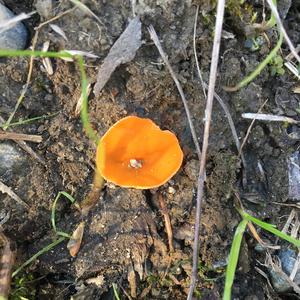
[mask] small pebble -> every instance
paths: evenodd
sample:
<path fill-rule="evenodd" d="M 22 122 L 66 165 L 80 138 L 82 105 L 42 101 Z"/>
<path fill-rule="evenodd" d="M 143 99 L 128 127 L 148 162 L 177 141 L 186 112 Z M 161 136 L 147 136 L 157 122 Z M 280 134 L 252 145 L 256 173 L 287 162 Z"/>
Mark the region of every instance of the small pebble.
<path fill-rule="evenodd" d="M 26 45 L 27 41 L 28 35 L 27 29 L 25 27 L 22 22 L 18 22 L 11 28 L 0 33 L 0 49 L 24 49 Z M 11 18 L 15 17 L 15 15 L 6 7 L 2 4 L 0 2 L 0 21 L 4 21 Z"/>
<path fill-rule="evenodd" d="M 278 257 L 280 260 L 282 271 L 286 273 L 287 277 L 290 276 L 295 264 L 297 255 L 295 251 L 291 249 L 281 249 L 278 254 Z M 268 267 L 271 280 L 272 284 L 275 290 L 280 293 L 288 292 L 294 290 L 289 282 L 280 272 L 276 272 L 271 266 Z M 299 268 L 294 279 L 294 283 L 299 286 L 300 282 L 300 271 Z"/>
<path fill-rule="evenodd" d="M 36 0 L 35 7 L 39 15 L 45 19 L 49 19 L 52 15 L 52 11 L 53 5 L 52 0 Z"/>
<path fill-rule="evenodd" d="M 16 148 L 15 144 L 13 144 L 9 142 L 1 142 L 0 145 L 0 176 L 2 176 L 6 179 L 8 179 L 14 174 L 18 174 L 19 176 L 23 170 L 24 172 L 24 167 L 26 163 L 26 156 Z"/>
<path fill-rule="evenodd" d="M 171 194 L 175 194 L 176 192 L 176 190 L 172 187 L 170 186 L 168 189 L 168 193 Z"/>
<path fill-rule="evenodd" d="M 197 160 L 193 159 L 192 159 L 185 165 L 184 170 L 187 176 L 193 181 L 197 181 L 198 174 L 199 170 L 199 162 Z"/>

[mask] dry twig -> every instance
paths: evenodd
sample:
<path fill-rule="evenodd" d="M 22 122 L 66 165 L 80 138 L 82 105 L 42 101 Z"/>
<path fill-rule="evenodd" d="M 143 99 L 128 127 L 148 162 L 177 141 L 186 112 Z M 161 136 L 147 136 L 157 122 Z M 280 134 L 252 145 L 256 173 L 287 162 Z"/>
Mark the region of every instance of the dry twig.
<path fill-rule="evenodd" d="M 217 9 L 215 30 L 213 47 L 210 72 L 208 92 L 207 101 L 205 112 L 205 121 L 203 141 L 198 182 L 197 197 L 196 215 L 195 226 L 195 231 L 193 253 L 193 264 L 191 282 L 189 293 L 187 299 L 190 300 L 192 299 L 194 290 L 196 283 L 198 271 L 199 243 L 200 226 L 201 208 L 201 204 L 203 196 L 204 183 L 205 177 L 205 169 L 210 127 L 213 103 L 214 95 L 215 84 L 217 75 L 217 68 L 218 64 L 222 30 L 223 21 L 225 5 L 225 0 L 218 1 Z"/>
<path fill-rule="evenodd" d="M 44 159 L 43 159 L 32 150 L 24 141 L 19 141 L 15 140 L 14 142 L 16 142 L 21 148 L 35 159 L 45 166 L 46 166 L 46 163 Z M 5 121 L 0 115 L 0 124 L 3 124 Z M 9 132 L 9 129 L 8 130 Z"/>
<path fill-rule="evenodd" d="M 247 141 L 254 124 L 256 119 L 254 118 L 248 128 L 245 136 L 239 150 L 239 156 L 243 155 L 242 154 L 242 150 Z M 261 112 L 266 103 L 267 103 L 268 99 L 261 105 L 261 106 L 258 111 L 258 115 Z"/>
<path fill-rule="evenodd" d="M 227 106 L 220 96 L 215 92 L 214 91 L 214 96 L 224 111 L 228 121 L 237 149 L 237 150 L 240 154 L 241 159 L 244 167 L 246 170 L 246 161 L 243 154 L 241 150 L 240 142 L 238 136 L 232 117 L 229 110 Z M 199 5 L 197 8 L 195 19 L 194 27 L 193 44 L 194 53 L 197 70 L 205 99 L 207 97 L 206 92 L 207 88 L 208 90 L 208 85 L 203 81 L 201 69 L 200 70 L 199 64 L 196 47 L 196 37 L 197 21 L 199 9 Z"/>
<path fill-rule="evenodd" d="M 38 135 L 33 135 L 23 134 L 11 132 L 0 131 L 0 140 L 7 140 L 7 139 L 11 140 L 20 141 L 28 141 L 36 143 L 40 143 L 42 141 L 42 137 Z"/>
<path fill-rule="evenodd" d="M 267 114 L 253 113 L 243 113 L 242 116 L 243 118 L 248 119 L 253 119 L 265 121 L 278 122 L 285 122 L 294 124 L 298 124 L 300 122 L 292 118 L 283 116 Z"/>
<path fill-rule="evenodd" d="M 178 79 L 170 64 L 166 55 L 162 47 L 156 32 L 153 26 L 151 25 L 148 29 L 150 36 L 158 50 L 170 74 L 172 78 L 175 83 L 181 97 L 184 106 L 188 121 L 193 140 L 199 160 L 201 156 L 201 152 L 196 133 L 192 120 L 191 114 L 182 88 Z"/>
<path fill-rule="evenodd" d="M 162 195 L 160 193 L 158 197 L 159 198 L 159 202 L 160 210 L 164 218 L 165 223 L 166 231 L 168 238 L 169 250 L 170 252 L 174 252 L 173 239 L 173 234 L 171 222 L 166 205 L 166 204 Z"/>
<path fill-rule="evenodd" d="M 11 188 L 6 185 L 1 181 L 0 182 L 0 192 L 4 193 L 8 195 L 18 203 L 27 209 L 29 209 L 30 208 L 28 204 L 23 201 L 19 196 L 15 194 Z"/>

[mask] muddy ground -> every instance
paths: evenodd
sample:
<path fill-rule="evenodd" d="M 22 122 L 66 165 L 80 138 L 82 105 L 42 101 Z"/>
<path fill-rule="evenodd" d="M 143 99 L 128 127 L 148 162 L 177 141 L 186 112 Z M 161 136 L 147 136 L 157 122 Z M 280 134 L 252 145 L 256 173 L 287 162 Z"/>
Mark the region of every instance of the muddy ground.
<path fill-rule="evenodd" d="M 86 225 L 81 249 L 75 259 L 70 256 L 64 242 L 38 258 L 17 277 L 25 280 L 25 296 L 34 299 L 113 299 L 112 283 L 117 284 L 121 298 L 160 299 L 185 299 L 188 288 L 191 263 L 195 201 L 198 162 L 181 99 L 173 82 L 147 32 L 147 26 L 154 26 L 183 87 L 200 142 L 202 138 L 205 101 L 197 75 L 193 50 L 193 29 L 196 5 L 200 5 L 200 13 L 197 26 L 196 45 L 204 80 L 208 81 L 213 35 L 215 1 L 136 1 L 136 12 L 141 18 L 143 44 L 133 61 L 117 68 L 98 98 L 91 93 L 89 99 L 89 111 L 92 125 L 100 136 L 113 124 L 121 118 L 130 115 L 152 118 L 161 128 L 172 130 L 177 136 L 184 151 L 184 162 L 179 172 L 165 186 L 149 191 L 125 189 L 107 183 L 96 206 L 85 219 Z M 50 220 L 51 206 L 59 191 L 66 191 L 78 201 L 83 200 L 90 190 L 94 172 L 95 144 L 86 137 L 79 116 L 74 113 L 80 94 L 80 73 L 75 63 L 52 59 L 54 75 L 47 75 L 40 59 L 34 59 L 32 79 L 24 100 L 14 120 L 26 119 L 47 114 L 48 118 L 12 128 L 16 132 L 41 135 L 44 140 L 38 144 L 28 143 L 45 163 L 38 162 L 11 141 L 0 141 L 1 180 L 10 187 L 30 206 L 29 211 L 1 193 L 1 214 L 9 214 L 9 218 L 3 226 L 5 234 L 16 244 L 18 266 L 55 239 Z M 245 208 L 249 213 L 282 229 L 292 209 L 281 204 L 297 203 L 288 197 L 288 159 L 299 147 L 298 127 L 281 123 L 256 121 L 243 151 L 247 165 L 241 163 L 225 114 L 216 101 L 213 111 L 213 118 L 207 165 L 207 179 L 201 224 L 199 278 L 196 295 L 201 299 L 220 299 L 222 295 L 226 263 L 235 229 L 241 219 L 234 206 L 235 192 L 239 193 Z M 245 30 L 257 12 L 257 23 L 262 20 L 263 5 L 260 1 L 248 1 L 241 5 L 236 1 L 229 1 L 227 6 L 216 90 L 228 106 L 241 141 L 244 137 L 251 122 L 240 117 L 243 112 L 257 112 L 263 103 L 267 100 L 262 112 L 283 115 L 299 119 L 299 96 L 292 91 L 298 82 L 286 68 L 283 75 L 272 75 L 270 65 L 249 85 L 237 92 L 225 92 L 222 87 L 236 84 L 256 66 L 270 51 L 276 42 L 276 32 L 273 28 L 265 32 L 262 44 L 255 52 L 245 46 L 247 38 Z M 118 1 L 91 0 L 83 1 L 100 18 L 101 24 L 78 8 L 53 22 L 64 31 L 69 40 L 65 40 L 47 25 L 41 28 L 36 48 L 40 49 L 45 41 L 50 41 L 50 51 L 66 49 L 90 51 L 100 58 L 85 60 L 89 79 L 94 80 L 97 70 L 110 48 L 126 27 L 133 15 L 131 1 Z M 264 265 L 266 252 L 257 250 L 257 242 L 248 231 L 244 239 L 236 278 L 233 289 L 233 299 L 293 299 L 293 291 L 279 293 L 270 281 L 268 266 Z M 29 58 L 0 59 L 0 117 L 8 118 L 26 81 L 29 63 Z M 78 211 L 66 200 L 61 198 L 57 208 L 57 227 L 64 232 L 72 232 L 81 220 Z M 300 34 L 298 9 L 285 0 L 285 23 L 291 38 L 296 44 Z M 164 222 L 158 203 L 158 194 L 164 197 L 173 226 L 175 253 L 170 256 Z M 33 1 L 8 1 L 4 3 L 17 14 L 35 10 Z M 56 16 L 73 6 L 70 1 L 54 1 L 54 8 L 49 17 Z M 33 38 L 35 26 L 46 20 L 42 16 L 35 15 L 25 23 Z M 262 239 L 282 247 L 292 247 L 261 230 L 257 230 Z M 12 291 L 17 295 L 20 286 L 15 278 Z M 289 52 L 284 44 L 281 54 L 284 58 Z M 257 271 L 257 267 L 263 271 L 266 277 Z M 278 250 L 269 250 L 276 256 Z"/>

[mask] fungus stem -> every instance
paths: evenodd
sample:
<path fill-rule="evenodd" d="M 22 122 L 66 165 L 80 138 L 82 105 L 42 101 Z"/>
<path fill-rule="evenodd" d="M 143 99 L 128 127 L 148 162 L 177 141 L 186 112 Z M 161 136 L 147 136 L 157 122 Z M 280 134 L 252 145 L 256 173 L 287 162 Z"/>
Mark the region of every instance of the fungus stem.
<path fill-rule="evenodd" d="M 88 112 L 88 100 L 87 89 L 88 83 L 84 66 L 84 62 L 82 57 L 80 56 L 77 57 L 81 74 L 82 90 L 82 96 L 83 102 L 82 100 L 81 118 L 84 129 L 88 137 L 92 140 L 97 144 L 98 140 L 98 138 L 97 134 L 90 124 Z"/>
<path fill-rule="evenodd" d="M 99 198 L 100 193 L 104 185 L 104 179 L 98 169 L 96 169 L 95 172 L 93 181 L 93 185 L 91 190 L 87 196 L 82 202 L 80 206 L 82 215 L 87 215 L 89 211 L 97 202 Z"/>

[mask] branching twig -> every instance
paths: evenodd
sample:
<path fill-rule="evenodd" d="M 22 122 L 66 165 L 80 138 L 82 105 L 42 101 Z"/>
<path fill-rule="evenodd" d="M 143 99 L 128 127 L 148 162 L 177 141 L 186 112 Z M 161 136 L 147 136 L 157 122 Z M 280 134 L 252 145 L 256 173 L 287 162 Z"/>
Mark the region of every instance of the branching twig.
<path fill-rule="evenodd" d="M 170 252 L 174 252 L 173 239 L 173 234 L 171 222 L 170 217 L 167 210 L 166 204 L 161 194 L 160 193 L 158 197 L 159 201 L 159 204 L 161 212 L 164 218 L 166 231 L 168 238 L 169 250 Z"/>
<path fill-rule="evenodd" d="M 251 131 L 256 119 L 254 118 L 248 128 L 245 136 L 239 150 L 239 156 L 243 155 L 242 154 L 242 150 L 244 146 L 246 143 Z M 258 111 L 258 114 L 261 113 L 262 110 L 266 103 L 267 103 L 268 99 L 261 105 L 261 106 Z"/>
<path fill-rule="evenodd" d="M 194 126 L 192 122 L 192 118 L 188 106 L 183 90 L 177 78 L 175 73 L 172 68 L 164 51 L 159 40 L 155 30 L 151 24 L 148 29 L 150 36 L 158 50 L 161 56 L 171 75 L 175 83 L 181 97 L 185 110 L 188 120 L 188 121 L 192 136 L 196 149 L 199 159 L 200 161 L 201 153 L 201 152 L 196 133 Z"/>
<path fill-rule="evenodd" d="M 199 242 L 200 225 L 201 209 L 201 205 L 203 193 L 205 174 L 206 157 L 207 153 L 211 119 L 214 95 L 214 91 L 217 74 L 217 69 L 218 63 L 222 29 L 224 12 L 225 6 L 225 0 L 218 0 L 216 20 L 215 31 L 212 55 L 210 72 L 208 92 L 206 108 L 205 113 L 205 123 L 203 141 L 201 158 L 200 163 L 200 168 L 198 181 L 197 198 L 196 218 L 195 223 L 195 231 L 193 253 L 193 263 L 191 279 L 191 283 L 187 299 L 190 300 L 192 299 L 194 290 L 196 283 L 198 271 Z"/>
<path fill-rule="evenodd" d="M 231 129 L 233 137 L 234 140 L 237 148 L 237 151 L 242 154 L 240 154 L 243 165 L 245 170 L 246 170 L 246 161 L 242 152 L 241 152 L 241 148 L 240 143 L 236 129 L 231 115 L 229 110 L 227 106 L 220 96 L 215 92 L 214 91 L 214 96 L 224 111 L 226 116 L 228 120 L 229 125 Z M 194 27 L 193 44 L 194 53 L 197 70 L 200 81 L 205 98 L 207 97 L 206 92 L 207 88 L 208 90 L 208 85 L 203 81 L 201 69 L 200 70 L 198 59 L 196 47 L 196 38 L 197 20 L 198 16 L 199 6 L 197 6 L 197 9 L 195 19 Z"/>

